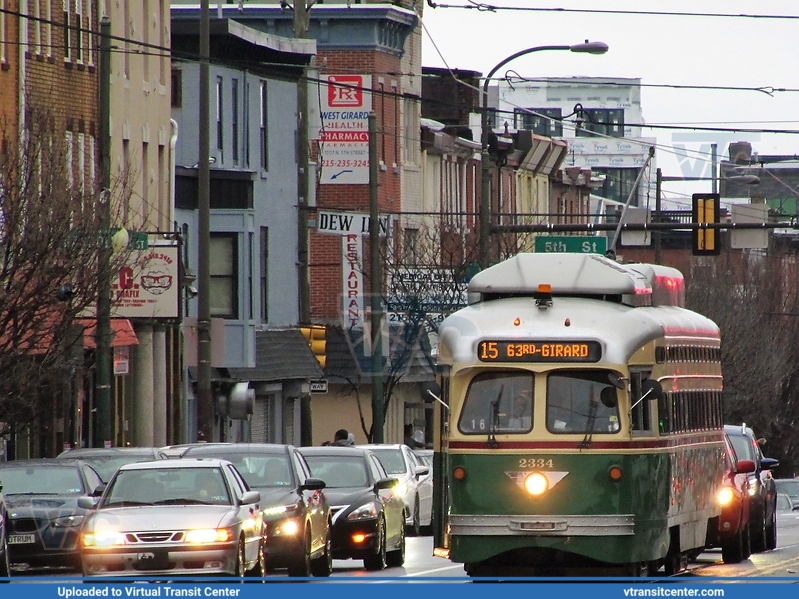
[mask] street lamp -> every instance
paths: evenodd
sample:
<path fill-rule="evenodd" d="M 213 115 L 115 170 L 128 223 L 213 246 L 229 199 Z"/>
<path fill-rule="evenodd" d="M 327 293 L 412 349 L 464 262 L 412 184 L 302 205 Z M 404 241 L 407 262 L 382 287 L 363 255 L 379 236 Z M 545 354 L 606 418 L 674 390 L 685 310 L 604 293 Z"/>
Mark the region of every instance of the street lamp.
<path fill-rule="evenodd" d="M 505 65 L 515 59 L 534 52 L 549 50 L 557 50 L 593 54 L 603 54 L 607 52 L 608 45 L 601 42 L 591 42 L 587 40 L 583 43 L 572 45 L 550 45 L 533 47 L 520 51 L 505 58 L 492 69 L 485 78 L 482 91 L 481 104 L 481 186 L 479 255 L 481 269 L 489 266 L 490 203 L 489 166 L 489 129 L 487 109 L 487 100 L 489 83 L 494 74 Z"/>

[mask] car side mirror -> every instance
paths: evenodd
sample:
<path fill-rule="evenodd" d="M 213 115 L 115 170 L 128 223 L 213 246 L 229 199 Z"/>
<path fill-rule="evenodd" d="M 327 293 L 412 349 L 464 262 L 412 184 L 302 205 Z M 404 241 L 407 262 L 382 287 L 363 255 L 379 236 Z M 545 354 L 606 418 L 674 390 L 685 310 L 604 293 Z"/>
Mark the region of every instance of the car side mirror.
<path fill-rule="evenodd" d="M 246 491 L 242 496 L 240 500 L 241 505 L 248 505 L 255 504 L 260 502 L 261 498 L 260 492 L 256 491 Z"/>
<path fill-rule="evenodd" d="M 398 484 L 398 479 L 394 478 L 385 478 L 376 482 L 374 486 L 374 491 L 376 492 L 381 490 L 390 489 L 394 487 Z"/>
<path fill-rule="evenodd" d="M 303 484 L 299 487 L 301 491 L 307 490 L 312 491 L 321 490 L 325 488 L 326 484 L 323 480 L 314 478 L 307 478 Z"/>
<path fill-rule="evenodd" d="M 417 478 L 428 475 L 429 473 L 429 468 L 427 467 L 419 466 L 415 468 L 415 473 L 417 477 Z"/>
<path fill-rule="evenodd" d="M 77 499 L 77 507 L 87 510 L 91 510 L 96 509 L 99 502 L 99 497 L 93 496 L 82 496 Z"/>
<path fill-rule="evenodd" d="M 743 474 L 755 472 L 756 468 L 754 461 L 750 460 L 739 460 L 735 467 L 735 474 Z"/>
<path fill-rule="evenodd" d="M 760 460 L 761 469 L 765 470 L 769 470 L 778 466 L 780 462 L 776 459 L 772 458 L 765 458 L 765 457 Z"/>
<path fill-rule="evenodd" d="M 102 495 L 105 490 L 107 486 L 106 484 L 101 484 L 94 489 L 90 495 L 93 497 L 97 497 L 98 498 Z"/>

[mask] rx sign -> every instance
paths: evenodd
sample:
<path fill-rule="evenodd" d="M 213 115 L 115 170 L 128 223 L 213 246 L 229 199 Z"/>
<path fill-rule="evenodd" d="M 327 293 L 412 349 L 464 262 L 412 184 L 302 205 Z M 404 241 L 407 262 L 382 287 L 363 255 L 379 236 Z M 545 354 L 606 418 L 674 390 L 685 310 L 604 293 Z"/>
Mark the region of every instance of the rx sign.
<path fill-rule="evenodd" d="M 353 76 L 340 75 L 328 77 L 328 105 L 331 107 L 359 107 L 363 105 L 363 76 Z"/>

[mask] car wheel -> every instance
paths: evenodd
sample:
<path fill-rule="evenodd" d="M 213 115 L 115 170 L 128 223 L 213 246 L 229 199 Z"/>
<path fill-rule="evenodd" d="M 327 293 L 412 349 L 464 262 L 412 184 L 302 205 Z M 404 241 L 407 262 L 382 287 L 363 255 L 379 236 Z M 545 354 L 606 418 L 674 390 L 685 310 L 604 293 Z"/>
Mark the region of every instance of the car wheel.
<path fill-rule="evenodd" d="M 289 564 L 288 571 L 289 576 L 294 577 L 300 577 L 307 578 L 311 576 L 310 543 L 310 532 L 306 532 L 304 536 L 304 541 L 301 553 L 296 560 L 293 561 Z"/>
<path fill-rule="evenodd" d="M 754 528 L 750 531 L 754 533 L 751 538 L 751 547 L 752 553 L 760 553 L 766 551 L 766 534 L 765 511 L 765 507 L 762 518 L 758 521 L 754 523 Z"/>
<path fill-rule="evenodd" d="M 777 531 L 776 510 L 776 506 L 772 512 L 772 516 L 769 522 L 766 527 L 766 549 L 771 550 L 776 549 L 777 545 Z"/>
<path fill-rule="evenodd" d="M 243 538 L 239 540 L 237 553 L 235 569 L 234 574 L 235 577 L 243 578 L 245 574 L 246 563 L 245 548 L 244 540 Z"/>
<path fill-rule="evenodd" d="M 385 569 L 387 556 L 386 547 L 386 525 L 384 519 L 381 517 L 378 523 L 377 537 L 377 548 L 375 553 L 364 558 L 364 566 L 367 571 L 379 571 Z"/>
<path fill-rule="evenodd" d="M 751 553 L 751 547 L 750 528 L 748 524 L 744 529 L 744 546 L 743 544 L 744 553 L 743 558 L 746 559 L 750 557 Z"/>
<path fill-rule="evenodd" d="M 0 557 L 0 577 L 7 578 L 11 575 L 10 571 L 10 567 L 9 552 L 7 538 L 2 538 L 2 557 Z"/>
<path fill-rule="evenodd" d="M 738 533 L 732 538 L 724 542 L 721 547 L 722 551 L 722 559 L 725 564 L 738 563 L 744 559 L 744 546 L 743 529 L 739 529 Z"/>
<path fill-rule="evenodd" d="M 405 528 L 401 526 L 400 541 L 397 548 L 391 551 L 386 553 L 386 562 L 389 567 L 400 567 L 404 565 L 406 550 L 406 541 Z"/>
<path fill-rule="evenodd" d="M 259 543 L 258 554 L 256 565 L 251 570 L 247 571 L 246 575 L 252 577 L 258 577 L 263 578 L 266 574 L 265 540 L 262 537 Z"/>
<path fill-rule="evenodd" d="M 419 537 L 421 533 L 420 510 L 420 505 L 419 498 L 420 497 L 416 496 L 414 502 L 412 523 L 408 531 L 411 536 Z"/>
<path fill-rule="evenodd" d="M 315 559 L 311 562 L 311 572 L 313 576 L 320 577 L 328 577 L 331 575 L 333 567 L 332 550 L 332 542 L 329 530 L 328 532 L 325 543 L 324 553 L 319 557 Z"/>

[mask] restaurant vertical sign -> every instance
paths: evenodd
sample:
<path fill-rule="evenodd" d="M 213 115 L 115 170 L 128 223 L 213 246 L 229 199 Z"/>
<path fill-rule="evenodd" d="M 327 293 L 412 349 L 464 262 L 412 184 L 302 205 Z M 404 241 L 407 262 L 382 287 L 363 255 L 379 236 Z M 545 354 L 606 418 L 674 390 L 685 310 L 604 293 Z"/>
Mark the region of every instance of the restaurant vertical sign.
<path fill-rule="evenodd" d="M 324 184 L 369 184 L 369 148 L 368 117 L 372 108 L 371 75 L 323 75 L 321 85 L 320 104 L 321 127 L 318 134 L 319 148 L 319 183 Z"/>

